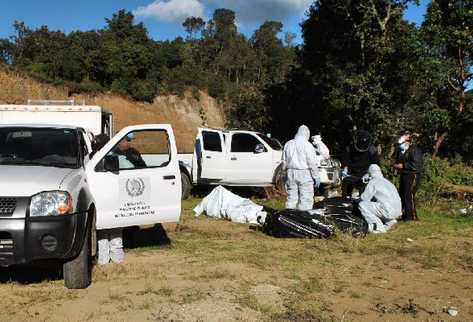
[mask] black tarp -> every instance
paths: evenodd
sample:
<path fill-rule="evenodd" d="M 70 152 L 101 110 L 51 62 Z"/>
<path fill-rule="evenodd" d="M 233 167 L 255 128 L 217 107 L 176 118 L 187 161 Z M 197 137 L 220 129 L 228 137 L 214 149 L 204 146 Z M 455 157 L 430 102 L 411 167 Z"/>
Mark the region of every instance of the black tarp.
<path fill-rule="evenodd" d="M 304 211 L 289 209 L 278 211 L 266 209 L 269 213 L 263 226 L 263 231 L 271 236 L 280 237 L 319 238 L 327 238 L 339 231 L 350 234 L 354 237 L 364 237 L 367 233 L 368 225 L 359 213 L 357 206 L 351 201 L 344 198 L 337 197 L 335 198 L 329 198 L 315 204 L 314 210 Z"/>

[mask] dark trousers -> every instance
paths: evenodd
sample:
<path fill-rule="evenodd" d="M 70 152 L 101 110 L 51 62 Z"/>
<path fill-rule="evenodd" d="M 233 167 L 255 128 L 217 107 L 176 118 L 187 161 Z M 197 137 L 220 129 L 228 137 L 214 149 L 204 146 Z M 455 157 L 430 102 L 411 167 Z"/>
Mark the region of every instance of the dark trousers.
<path fill-rule="evenodd" d="M 402 219 L 405 220 L 418 220 L 416 211 L 415 200 L 415 195 L 417 191 L 418 186 L 420 182 L 420 174 L 412 173 L 403 173 L 400 177 L 400 195 L 402 203 L 403 212 Z"/>
<path fill-rule="evenodd" d="M 351 197 L 353 192 L 353 189 L 356 188 L 358 189 L 360 196 L 363 191 L 364 191 L 365 185 L 361 180 L 361 177 L 359 176 L 350 175 L 350 176 L 345 177 L 342 182 L 342 197 Z"/>

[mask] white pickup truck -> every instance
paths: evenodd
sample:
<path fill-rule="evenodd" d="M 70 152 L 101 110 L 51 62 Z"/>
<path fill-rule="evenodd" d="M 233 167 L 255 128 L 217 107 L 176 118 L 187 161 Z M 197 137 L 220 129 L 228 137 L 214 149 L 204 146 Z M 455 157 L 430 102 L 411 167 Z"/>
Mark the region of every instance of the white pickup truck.
<path fill-rule="evenodd" d="M 194 147 L 194 153 L 184 154 L 179 154 L 182 185 L 182 195 L 184 199 L 189 196 L 192 186 L 201 184 L 214 185 L 260 187 L 275 186 L 279 189 L 283 189 L 283 178 L 284 174 L 281 168 L 282 146 L 278 140 L 257 132 L 240 130 L 223 130 L 204 128 L 199 128 Z M 327 187 L 332 187 L 340 184 L 339 176 L 340 164 L 337 159 L 320 160 L 319 171 L 321 178 L 321 184 Z"/>
<path fill-rule="evenodd" d="M 282 155 L 282 146 L 277 140 L 269 138 L 265 135 L 256 132 L 239 130 L 220 130 L 199 127 L 194 147 L 194 154 L 179 154 L 183 192 L 183 199 L 189 195 L 192 185 L 202 184 L 213 185 L 241 186 L 264 187 L 273 185 L 277 182 L 279 174 Z"/>
<path fill-rule="evenodd" d="M 0 125 L 0 266 L 30 263 L 43 260 L 56 260 L 63 264 L 65 285 L 69 288 L 85 288 L 90 284 L 92 259 L 96 251 L 96 230 L 179 221 L 181 209 L 181 181 L 175 139 L 170 125 L 151 124 L 126 127 L 117 134 L 99 151 L 91 151 L 89 137 L 83 128 L 74 126 L 27 124 L 20 125 Z"/>

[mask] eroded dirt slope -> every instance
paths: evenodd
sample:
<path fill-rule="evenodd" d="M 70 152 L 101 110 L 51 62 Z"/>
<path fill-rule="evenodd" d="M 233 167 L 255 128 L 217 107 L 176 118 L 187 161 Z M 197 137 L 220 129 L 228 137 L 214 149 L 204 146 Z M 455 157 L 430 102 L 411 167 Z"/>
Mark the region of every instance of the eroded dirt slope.
<path fill-rule="evenodd" d="M 128 125 L 147 123 L 171 123 L 175 132 L 179 151 L 188 152 L 193 150 L 193 142 L 197 127 L 205 125 L 212 127 L 224 127 L 225 123 L 224 112 L 224 107 L 214 99 L 203 92 L 193 93 L 188 92 L 182 97 L 172 95 L 156 97 L 153 103 L 146 103 L 136 102 L 113 94 L 87 95 L 74 95 L 73 98 L 79 103 L 84 102 L 91 105 L 99 105 L 114 114 L 115 132 Z M 13 72 L 0 69 L 0 104 L 26 104 L 27 99 L 38 99 L 61 100 L 68 99 L 68 88 L 41 83 Z"/>

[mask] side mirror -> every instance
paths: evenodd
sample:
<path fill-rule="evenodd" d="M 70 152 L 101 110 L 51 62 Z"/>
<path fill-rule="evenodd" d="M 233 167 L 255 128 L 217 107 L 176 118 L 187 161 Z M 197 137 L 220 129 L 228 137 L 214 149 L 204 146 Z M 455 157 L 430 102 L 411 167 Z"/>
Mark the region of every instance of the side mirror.
<path fill-rule="evenodd" d="M 254 152 L 255 154 L 259 154 L 267 151 L 266 150 L 266 149 L 263 144 L 259 143 L 261 144 L 257 144 L 255 147 L 255 151 Z"/>
<path fill-rule="evenodd" d="M 113 155 L 106 155 L 103 162 L 104 162 L 104 168 L 106 171 L 115 173 L 119 171 L 119 161 L 117 156 Z"/>

